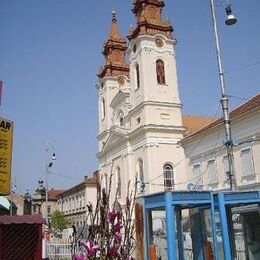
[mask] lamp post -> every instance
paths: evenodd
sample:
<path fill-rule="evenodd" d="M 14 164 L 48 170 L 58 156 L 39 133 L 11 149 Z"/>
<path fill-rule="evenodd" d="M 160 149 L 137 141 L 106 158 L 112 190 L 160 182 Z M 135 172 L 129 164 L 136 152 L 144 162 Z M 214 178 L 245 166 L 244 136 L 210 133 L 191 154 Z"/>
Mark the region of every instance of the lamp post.
<path fill-rule="evenodd" d="M 224 76 L 224 72 L 222 62 L 220 48 L 219 40 L 218 31 L 215 12 L 215 7 L 214 0 L 210 0 L 210 4 L 212 20 L 215 39 L 216 54 L 217 58 L 219 74 L 221 90 L 221 98 L 220 100 L 222 107 L 224 123 L 225 133 L 225 144 L 227 151 L 227 153 L 229 168 L 228 176 L 230 184 L 230 190 L 236 190 L 237 186 L 235 174 L 234 170 L 233 155 L 233 146 L 234 146 L 232 138 L 230 123 L 228 103 L 229 103 L 229 98 L 226 92 Z M 231 25 L 236 24 L 237 20 L 232 13 L 231 6 L 228 0 L 226 0 L 225 8 L 227 16 L 225 23 L 227 25 Z"/>
<path fill-rule="evenodd" d="M 56 159 L 55 148 L 53 144 L 54 143 L 48 142 L 45 151 L 45 186 L 46 192 L 45 191 L 45 196 L 46 212 L 45 213 L 46 223 L 48 227 L 49 222 L 48 205 L 48 174 L 50 173 L 50 169 L 53 165 L 53 161 L 57 160 Z M 51 153 L 51 158 L 50 156 Z"/>

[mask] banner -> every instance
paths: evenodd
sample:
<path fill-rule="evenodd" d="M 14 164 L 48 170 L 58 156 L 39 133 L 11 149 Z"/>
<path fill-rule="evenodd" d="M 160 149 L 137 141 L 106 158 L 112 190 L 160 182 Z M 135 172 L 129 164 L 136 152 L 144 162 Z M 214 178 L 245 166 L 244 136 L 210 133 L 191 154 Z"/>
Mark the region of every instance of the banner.
<path fill-rule="evenodd" d="M 6 195 L 10 194 L 11 178 L 11 168 L 12 154 L 13 132 L 13 122 L 7 120 L 0 117 L 0 195 Z"/>

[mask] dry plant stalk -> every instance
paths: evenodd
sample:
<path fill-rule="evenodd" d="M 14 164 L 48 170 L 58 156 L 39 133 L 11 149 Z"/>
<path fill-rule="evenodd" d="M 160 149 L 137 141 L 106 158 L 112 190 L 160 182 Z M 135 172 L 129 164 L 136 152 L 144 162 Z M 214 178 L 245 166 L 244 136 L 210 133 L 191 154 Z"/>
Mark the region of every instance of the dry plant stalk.
<path fill-rule="evenodd" d="M 95 259 L 106 260 L 110 259 L 117 260 L 135 259 L 131 256 L 136 246 L 135 239 L 134 210 L 136 194 L 136 187 L 130 191 L 130 181 L 128 182 L 126 200 L 122 206 L 118 199 L 118 191 L 117 189 L 115 198 L 111 197 L 112 178 L 113 174 L 111 169 L 108 188 L 101 188 L 100 182 L 97 185 L 97 201 L 95 207 L 90 203 L 87 206 L 87 214 L 85 222 L 87 226 L 87 236 L 83 240 L 76 236 L 76 232 L 74 232 L 74 237 L 72 245 L 73 260 L 90 260 Z M 77 251 L 77 245 L 81 245 Z"/>

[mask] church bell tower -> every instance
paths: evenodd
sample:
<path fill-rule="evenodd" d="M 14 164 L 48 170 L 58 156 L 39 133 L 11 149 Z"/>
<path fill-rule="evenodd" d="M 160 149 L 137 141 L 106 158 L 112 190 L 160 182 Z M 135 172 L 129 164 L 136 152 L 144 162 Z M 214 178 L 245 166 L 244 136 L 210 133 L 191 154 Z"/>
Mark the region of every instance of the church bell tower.
<path fill-rule="evenodd" d="M 130 40 L 128 51 L 130 67 L 130 78 L 132 85 L 132 107 L 138 107 L 142 104 L 143 109 L 150 112 L 153 116 L 152 118 L 146 117 L 146 124 L 167 125 L 174 125 L 180 127 L 182 126 L 181 115 L 181 103 L 179 97 L 178 83 L 177 76 L 175 54 L 175 49 L 176 41 L 172 36 L 173 29 L 170 23 L 169 19 L 163 20 L 162 15 L 162 10 L 165 4 L 163 0 L 134 0 L 133 5 L 133 12 L 136 18 L 137 24 L 135 28 L 131 27 L 128 36 L 129 42 Z"/>
<path fill-rule="evenodd" d="M 103 50 L 102 54 L 103 54 L 105 59 L 105 63 L 100 69 L 98 73 L 99 80 L 97 85 L 99 100 L 98 98 L 99 116 L 99 133 L 98 137 L 99 141 L 99 151 L 101 151 L 107 137 L 109 133 L 109 129 L 113 126 L 114 122 L 113 119 L 113 115 L 114 111 L 111 107 L 111 103 L 113 99 L 120 90 L 126 88 L 128 84 L 129 80 L 129 65 L 126 63 L 125 58 L 127 48 L 126 41 L 119 33 L 116 15 L 116 11 L 112 11 L 112 20 L 111 29 L 108 38 L 104 43 Z"/>

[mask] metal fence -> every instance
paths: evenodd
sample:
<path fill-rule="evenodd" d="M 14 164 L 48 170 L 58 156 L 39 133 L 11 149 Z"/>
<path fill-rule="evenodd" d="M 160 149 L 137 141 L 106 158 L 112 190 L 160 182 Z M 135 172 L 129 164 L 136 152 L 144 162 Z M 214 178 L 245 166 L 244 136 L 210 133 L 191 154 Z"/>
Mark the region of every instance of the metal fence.
<path fill-rule="evenodd" d="M 63 260 L 72 259 L 72 248 L 71 244 L 65 244 L 53 243 L 47 242 L 45 245 L 45 257 L 50 260 Z"/>

